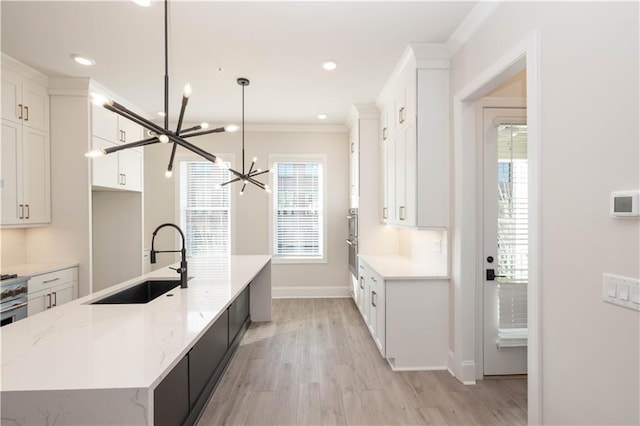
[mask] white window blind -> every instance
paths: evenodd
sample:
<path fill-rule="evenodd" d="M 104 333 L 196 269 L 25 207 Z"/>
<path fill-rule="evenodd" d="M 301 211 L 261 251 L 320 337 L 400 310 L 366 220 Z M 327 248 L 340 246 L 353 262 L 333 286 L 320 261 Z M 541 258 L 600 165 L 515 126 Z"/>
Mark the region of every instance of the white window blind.
<path fill-rule="evenodd" d="M 192 256 L 223 255 L 230 255 L 230 186 L 219 187 L 220 184 L 229 180 L 230 172 L 213 163 L 206 161 L 179 161 L 180 177 L 180 225 L 185 233 L 187 245 L 187 255 Z"/>
<path fill-rule="evenodd" d="M 528 274 L 528 172 L 527 149 L 527 126 L 520 124 L 506 124 L 498 126 L 498 255 L 497 274 L 504 277 L 498 278 L 499 336 L 499 345 L 503 347 L 527 346 L 527 296 Z"/>
<path fill-rule="evenodd" d="M 319 259 L 323 258 L 323 234 L 323 191 L 322 162 L 315 162 L 296 161 L 298 162 L 274 162 L 273 204 L 273 255 L 278 256 L 296 258 Z"/>

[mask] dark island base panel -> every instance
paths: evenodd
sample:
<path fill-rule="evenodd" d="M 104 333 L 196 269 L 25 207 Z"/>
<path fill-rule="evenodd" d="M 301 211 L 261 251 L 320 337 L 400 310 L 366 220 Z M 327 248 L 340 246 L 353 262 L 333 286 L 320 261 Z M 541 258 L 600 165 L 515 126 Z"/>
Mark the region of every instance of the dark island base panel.
<path fill-rule="evenodd" d="M 154 390 L 154 425 L 165 426 L 194 425 L 200 416 L 216 388 L 250 323 L 251 319 L 249 313 L 250 285 L 236 298 L 220 318 L 212 325 L 187 354 L 173 369 Z"/>

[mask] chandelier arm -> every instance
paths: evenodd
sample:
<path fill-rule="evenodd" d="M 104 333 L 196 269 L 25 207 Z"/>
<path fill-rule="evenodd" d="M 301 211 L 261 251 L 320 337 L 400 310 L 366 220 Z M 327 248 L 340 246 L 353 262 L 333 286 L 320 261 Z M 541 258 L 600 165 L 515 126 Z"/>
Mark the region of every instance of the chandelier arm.
<path fill-rule="evenodd" d="M 112 102 L 110 103 L 106 103 L 102 106 L 106 109 L 124 117 L 146 128 L 151 131 L 160 135 L 163 134 L 167 134 L 168 137 L 170 132 L 172 134 L 174 133 L 169 130 L 165 129 L 158 125 L 152 122 L 137 114 L 120 104 L 116 102 Z"/>
<path fill-rule="evenodd" d="M 178 135 L 180 134 L 184 116 L 186 108 L 188 101 L 188 97 L 184 96 L 183 96 L 182 100 L 180 113 L 175 133 Z"/>
<path fill-rule="evenodd" d="M 177 147 L 177 143 L 173 143 L 172 150 L 170 157 L 169 163 L 167 169 L 168 172 L 171 172 L 173 168 L 173 165 Z"/>
<path fill-rule="evenodd" d="M 202 127 L 201 125 L 197 125 L 186 129 L 181 129 L 178 133 L 180 136 L 185 137 L 185 133 L 193 132 L 198 130 L 202 129 Z"/>
<path fill-rule="evenodd" d="M 251 165 L 248 172 L 247 171 L 247 176 L 251 176 L 252 170 L 253 172 L 253 168 L 255 165 L 255 161 L 252 161 Z"/>
<path fill-rule="evenodd" d="M 104 149 L 105 154 L 108 154 L 126 149 L 140 147 L 152 144 L 158 143 L 159 141 L 157 137 L 152 137 L 143 140 L 115 146 Z"/>
<path fill-rule="evenodd" d="M 187 138 L 197 136 L 214 133 L 221 133 L 225 132 L 225 128 L 223 127 L 218 127 L 220 128 L 211 129 L 193 133 L 187 134 L 181 134 L 180 136 L 184 138 Z"/>
<path fill-rule="evenodd" d="M 250 177 L 253 177 L 258 176 L 263 174 L 268 173 L 271 171 L 269 170 L 262 170 L 264 171 L 256 172 L 250 175 Z"/>
<path fill-rule="evenodd" d="M 238 178 L 236 178 L 221 184 L 220 186 L 222 187 L 227 185 L 233 183 L 240 181 L 241 180 L 238 176 Z"/>
<path fill-rule="evenodd" d="M 243 183 L 243 185 L 241 189 L 240 194 L 241 195 L 243 194 L 246 187 L 246 183 Z"/>
<path fill-rule="evenodd" d="M 248 177 L 247 175 L 247 180 L 257 186 L 261 188 L 261 189 L 265 189 L 265 184 L 256 180 L 251 177 Z"/>

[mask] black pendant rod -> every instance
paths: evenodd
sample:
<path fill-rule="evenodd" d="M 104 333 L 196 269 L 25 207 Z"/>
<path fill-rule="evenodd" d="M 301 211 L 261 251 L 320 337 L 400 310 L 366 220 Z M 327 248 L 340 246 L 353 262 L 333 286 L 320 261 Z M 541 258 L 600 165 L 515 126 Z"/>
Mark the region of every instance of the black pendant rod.
<path fill-rule="evenodd" d="M 246 86 L 242 85 L 242 173 L 245 174 L 245 102 L 244 98 L 245 92 L 245 87 Z"/>
<path fill-rule="evenodd" d="M 164 126 L 165 130 L 169 130 L 169 116 L 168 112 L 169 94 L 168 95 L 169 88 L 168 65 L 168 0 L 165 0 L 164 7 L 164 37 L 165 59 L 164 91 Z"/>

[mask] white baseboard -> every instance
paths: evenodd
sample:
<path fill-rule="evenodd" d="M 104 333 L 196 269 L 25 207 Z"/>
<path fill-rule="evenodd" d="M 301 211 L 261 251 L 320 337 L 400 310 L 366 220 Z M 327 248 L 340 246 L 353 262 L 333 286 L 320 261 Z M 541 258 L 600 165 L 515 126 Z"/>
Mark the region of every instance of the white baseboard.
<path fill-rule="evenodd" d="M 458 378 L 463 384 L 468 385 L 476 385 L 476 367 L 474 361 L 463 361 L 461 365 L 461 377 Z"/>
<path fill-rule="evenodd" d="M 350 289 L 348 286 L 340 287 L 335 286 L 333 287 L 290 287 L 272 287 L 272 298 L 276 299 L 281 298 L 344 298 L 351 297 L 350 293 Z"/>
<path fill-rule="evenodd" d="M 453 352 L 449 350 L 449 365 L 447 368 L 450 374 L 462 383 L 466 385 L 476 385 L 476 368 L 475 361 L 464 361 L 458 366 L 456 365 L 455 360 L 455 356 Z M 456 371 L 459 371 L 459 374 L 456 374 Z"/>

